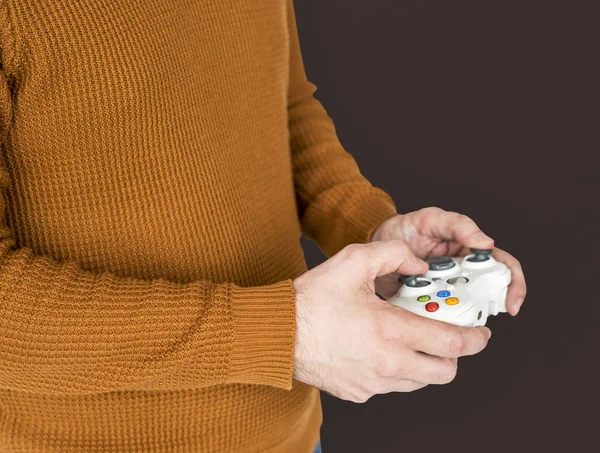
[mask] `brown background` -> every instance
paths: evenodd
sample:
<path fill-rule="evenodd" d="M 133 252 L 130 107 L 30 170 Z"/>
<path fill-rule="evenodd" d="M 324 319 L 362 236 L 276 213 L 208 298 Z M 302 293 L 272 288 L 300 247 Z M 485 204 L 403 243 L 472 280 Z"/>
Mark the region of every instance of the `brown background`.
<path fill-rule="evenodd" d="M 308 77 L 320 88 L 316 94 L 334 120 L 342 144 L 356 158 L 364 175 L 395 198 L 400 213 L 432 205 L 470 215 L 502 247 L 521 259 L 528 281 L 529 295 L 517 319 L 504 314 L 487 322 L 494 333 L 486 350 L 477 356 L 460 359 L 457 379 L 447 386 L 430 386 L 418 392 L 375 396 L 364 404 L 348 403 L 323 394 L 324 418 L 322 437 L 324 453 L 426 452 L 591 451 L 597 448 L 599 392 L 600 270 L 600 198 L 598 62 L 598 12 L 591 9 L 595 2 L 339 0 L 295 0 L 299 31 Z M 324 259 L 312 242 L 303 243 L 310 267 Z"/>

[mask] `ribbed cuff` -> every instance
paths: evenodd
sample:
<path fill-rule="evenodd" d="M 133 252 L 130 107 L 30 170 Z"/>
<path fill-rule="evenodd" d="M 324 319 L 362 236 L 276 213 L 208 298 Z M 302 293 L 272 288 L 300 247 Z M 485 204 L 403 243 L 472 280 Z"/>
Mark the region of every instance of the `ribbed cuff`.
<path fill-rule="evenodd" d="M 295 292 L 292 280 L 286 280 L 274 284 L 255 287 L 241 287 L 233 284 L 229 286 L 231 306 L 233 317 L 233 334 L 229 376 L 228 381 L 242 383 L 270 385 L 289 390 L 292 386 L 296 325 Z"/>

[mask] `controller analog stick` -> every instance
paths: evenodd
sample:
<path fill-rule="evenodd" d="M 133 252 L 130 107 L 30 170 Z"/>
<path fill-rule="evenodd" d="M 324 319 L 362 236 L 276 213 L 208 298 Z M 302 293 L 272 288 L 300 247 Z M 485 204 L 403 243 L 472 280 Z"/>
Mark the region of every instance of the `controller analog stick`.
<path fill-rule="evenodd" d="M 445 270 L 453 268 L 456 264 L 452 259 L 446 256 L 441 257 L 433 258 L 428 259 L 429 266 L 430 270 L 434 271 L 438 271 Z"/>
<path fill-rule="evenodd" d="M 424 287 L 430 285 L 431 282 L 427 280 L 422 279 L 418 279 L 418 276 L 400 276 L 398 280 L 408 287 L 418 288 L 420 287 Z"/>
<path fill-rule="evenodd" d="M 467 261 L 472 262 L 484 262 L 489 260 L 493 250 L 491 249 L 481 249 L 471 248 L 471 250 L 474 255 L 474 256 L 467 258 Z"/>

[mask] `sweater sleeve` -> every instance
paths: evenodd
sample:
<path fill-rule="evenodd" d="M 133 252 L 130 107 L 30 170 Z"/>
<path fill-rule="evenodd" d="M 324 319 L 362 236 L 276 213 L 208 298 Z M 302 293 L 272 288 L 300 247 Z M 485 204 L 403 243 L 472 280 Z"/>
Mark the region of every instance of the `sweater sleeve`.
<path fill-rule="evenodd" d="M 6 218 L 10 174 L 5 164 L 0 164 L 0 389 L 59 394 L 78 394 L 108 392 L 119 390 L 173 390 L 204 387 L 224 383 L 264 384 L 291 390 L 295 333 L 295 296 L 292 280 L 286 280 L 262 286 L 242 287 L 232 283 L 215 283 L 204 281 L 182 283 L 160 278 L 149 280 L 120 276 L 110 272 L 91 272 L 74 260 L 57 260 L 17 244 Z M 11 123 L 11 95 L 4 71 L 0 71 L 0 133 L 3 150 Z"/>
<path fill-rule="evenodd" d="M 293 0 L 288 0 L 288 23 L 290 46 L 290 74 L 288 96 L 288 115 L 293 171 L 299 216 L 304 235 L 315 242 L 326 256 L 331 256 L 348 244 L 369 242 L 372 233 L 384 220 L 396 214 L 396 208 L 390 196 L 379 188 L 375 187 L 361 174 L 354 158 L 343 149 L 337 137 L 334 124 L 319 101 L 313 97 L 317 87 L 307 80 L 301 54 L 293 4 Z"/>

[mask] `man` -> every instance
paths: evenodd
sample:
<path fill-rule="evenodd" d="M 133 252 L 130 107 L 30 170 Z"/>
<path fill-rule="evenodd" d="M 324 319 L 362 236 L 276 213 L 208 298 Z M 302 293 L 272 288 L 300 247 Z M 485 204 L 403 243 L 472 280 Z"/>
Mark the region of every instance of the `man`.
<path fill-rule="evenodd" d="M 424 257 L 493 246 L 470 219 L 433 208 L 399 216 L 390 197 L 363 178 L 350 155 L 343 150 L 303 68 L 291 0 L 153 0 L 53 0 L 0 1 L 0 127 L 2 131 L 0 278 L 0 452 L 313 452 L 322 418 L 318 388 L 352 401 L 363 401 L 375 393 L 415 390 L 426 385 L 450 382 L 456 371 L 457 357 L 482 351 L 489 337 L 488 328 L 461 328 L 418 317 L 375 297 L 393 293 L 395 273 L 416 274 L 425 270 Z M 508 307 L 514 316 L 526 292 L 518 261 L 498 249 L 495 256 L 514 271 Z M 308 273 L 299 241 L 301 233 L 315 240 L 330 259 Z"/>

